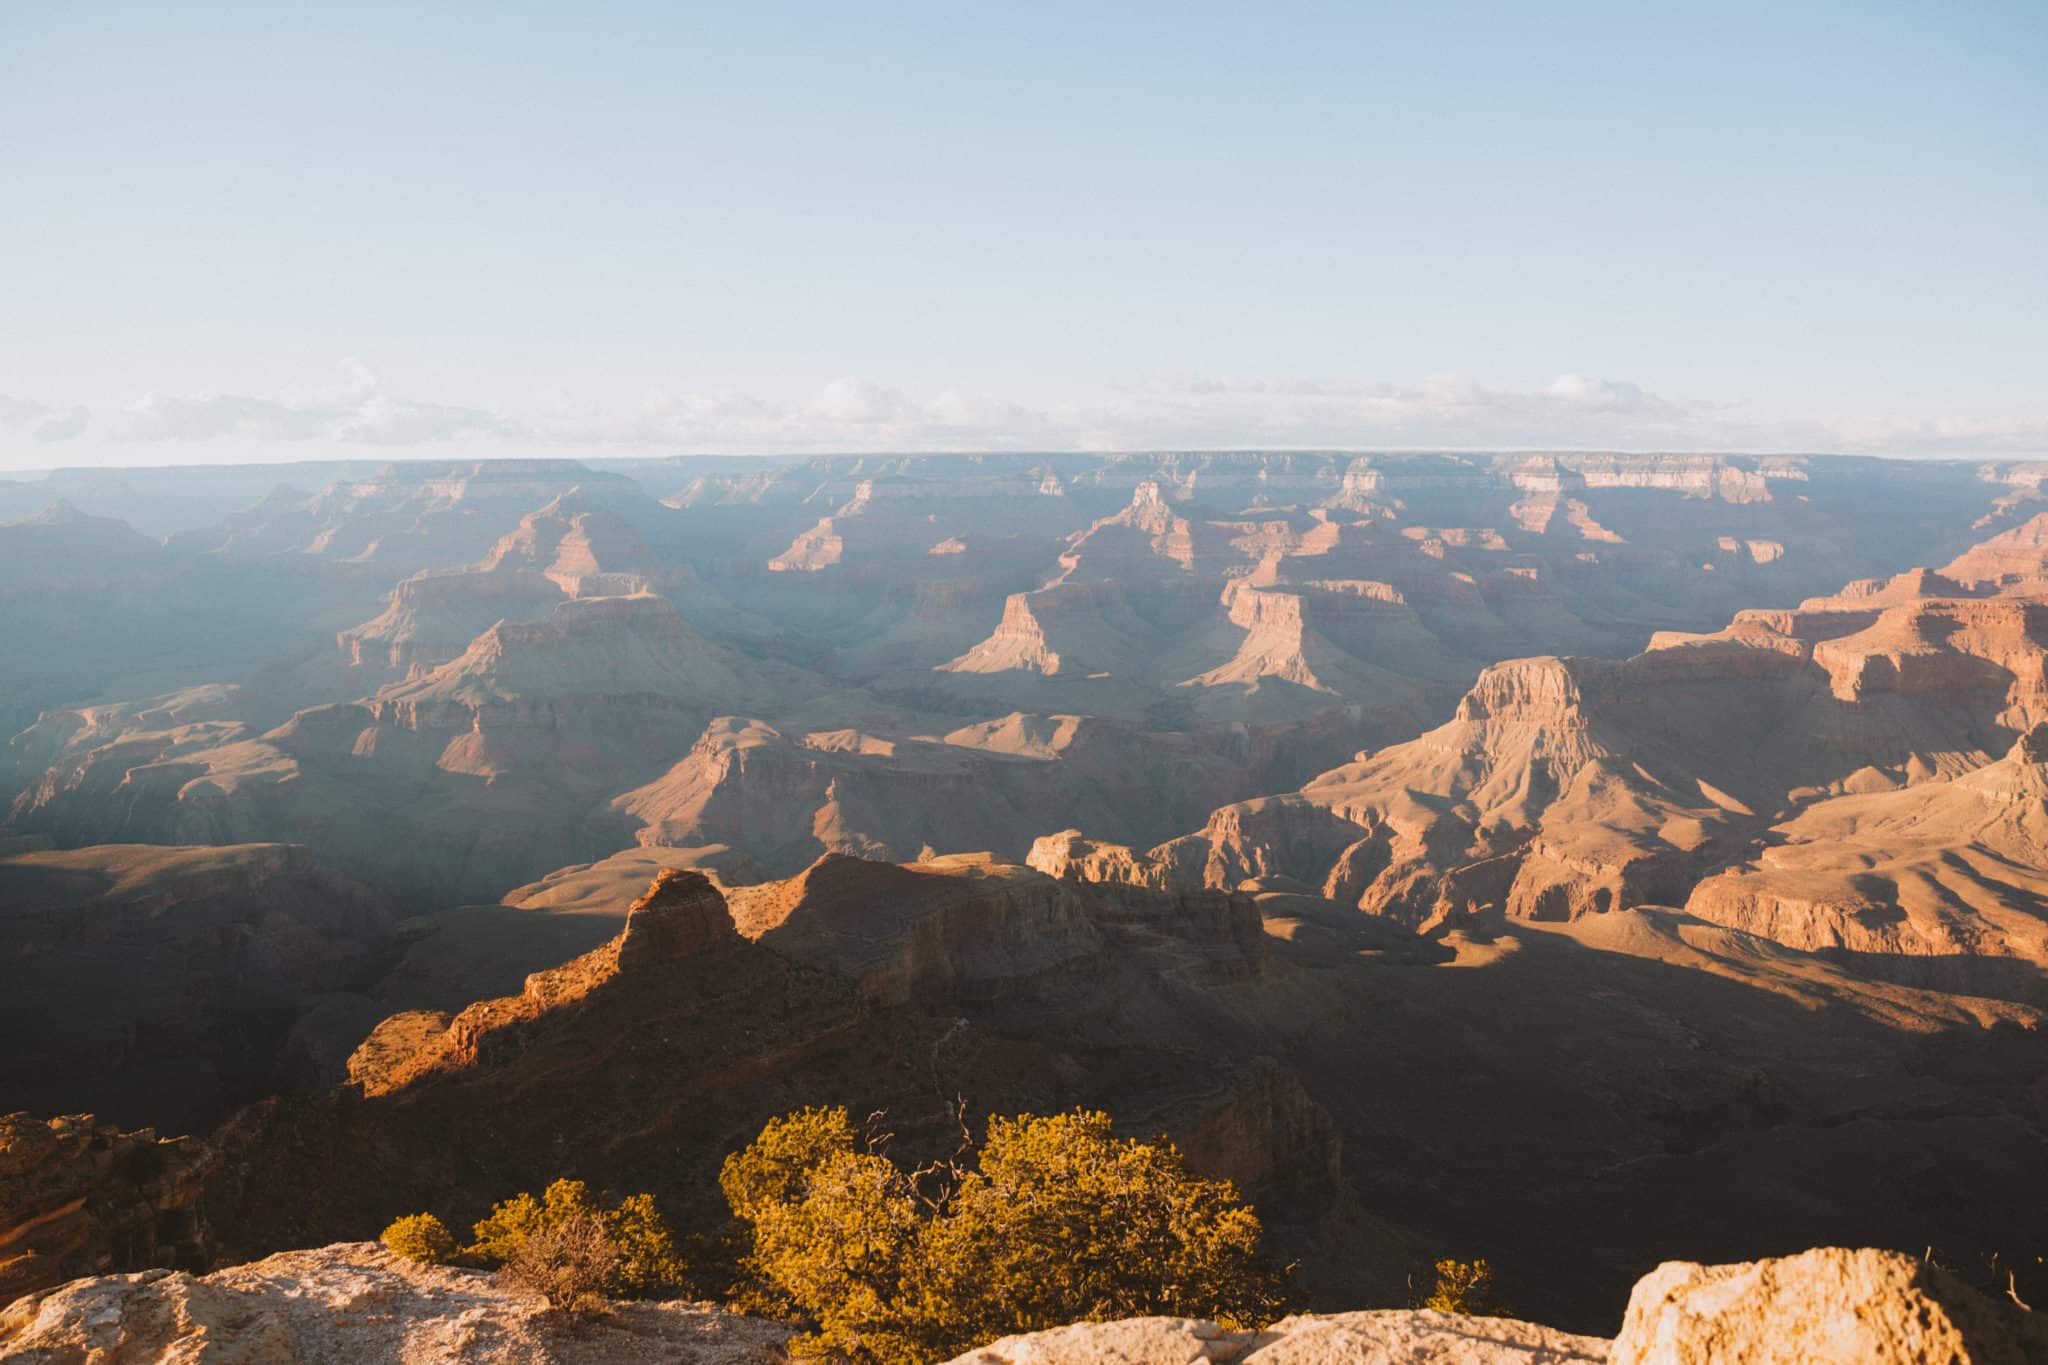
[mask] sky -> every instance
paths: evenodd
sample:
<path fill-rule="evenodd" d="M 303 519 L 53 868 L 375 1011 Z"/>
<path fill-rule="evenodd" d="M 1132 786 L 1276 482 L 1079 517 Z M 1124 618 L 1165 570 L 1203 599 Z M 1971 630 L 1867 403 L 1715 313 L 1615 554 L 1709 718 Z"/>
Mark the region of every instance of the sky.
<path fill-rule="evenodd" d="M 1982 457 L 2048 455 L 2048 4 L 2011 3 L 1411 4 L 726 3 L 140 4 L 0 0 L 0 468 L 378 457 L 969 449 L 1350 448 L 1801 450 Z"/>

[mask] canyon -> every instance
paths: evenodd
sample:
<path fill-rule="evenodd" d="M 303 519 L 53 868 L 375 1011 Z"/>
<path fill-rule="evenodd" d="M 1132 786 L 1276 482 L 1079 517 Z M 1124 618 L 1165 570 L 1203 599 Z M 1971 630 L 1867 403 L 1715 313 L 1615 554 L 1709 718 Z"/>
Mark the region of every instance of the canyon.
<path fill-rule="evenodd" d="M 394 1216 L 431 1207 L 453 1226 L 561 1175 L 654 1193 L 679 1226 L 718 1224 L 717 1165 L 773 1115 L 816 1103 L 882 1111 L 909 1156 L 943 1156 L 967 1117 L 1101 1107 L 1245 1190 L 1320 1311 L 1406 1302 L 1410 1277 L 1442 1256 L 1487 1257 L 1519 1312 L 1604 1344 L 1631 1285 L 1662 1261 L 1751 1262 L 1817 1245 L 1936 1249 L 1966 1277 L 1995 1254 L 2038 1281 L 2048 1153 L 2048 509 L 2040 466 L 1793 457 L 1248 453 L 331 464 L 233 475 L 134 470 L 0 484 L 0 1015 L 0 1299 L 82 1276 L 176 1270 L 176 1293 L 211 1303 L 209 1267 L 369 1238 Z"/>

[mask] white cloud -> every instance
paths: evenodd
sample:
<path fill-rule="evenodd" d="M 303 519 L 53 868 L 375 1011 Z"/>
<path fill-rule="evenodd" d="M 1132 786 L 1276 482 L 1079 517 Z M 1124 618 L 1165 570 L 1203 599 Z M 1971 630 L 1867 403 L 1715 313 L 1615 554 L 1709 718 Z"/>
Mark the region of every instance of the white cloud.
<path fill-rule="evenodd" d="M 366 365 L 349 359 L 327 386 L 276 394 L 150 393 L 118 413 L 113 433 L 129 443 L 237 443 L 244 451 L 271 443 L 418 448 L 460 441 L 482 453 L 557 450 L 626 453 L 1214 448 L 1566 448 L 1791 451 L 1967 456 L 2048 454 L 2048 418 L 1767 417 L 1733 405 L 1657 395 L 1628 380 L 1571 373 L 1528 387 L 1496 387 L 1459 371 L 1399 382 L 1347 377 L 1227 377 L 1172 373 L 1106 389 L 1088 400 L 1033 407 L 1002 398 L 948 391 L 929 399 L 862 378 L 839 378 L 808 397 L 785 401 L 732 390 L 652 389 L 634 407 L 606 409 L 554 388 L 537 392 L 530 411 L 518 413 L 399 396 Z M 0 397 L 0 430 L 21 429 L 41 440 L 67 439 L 86 428 L 89 412 Z"/>
<path fill-rule="evenodd" d="M 329 441 L 343 444 L 420 445 L 473 436 L 510 437 L 526 434 L 524 425 L 488 410 L 404 399 L 388 393 L 373 370 L 352 358 L 341 361 L 339 382 L 326 388 L 273 396 L 218 393 L 176 394 L 152 392 L 127 408 L 118 427 L 118 435 L 130 441 L 203 441 L 226 437 L 279 442 Z"/>
<path fill-rule="evenodd" d="M 63 408 L 0 394 L 0 429 L 24 431 L 37 442 L 51 443 L 69 440 L 83 433 L 90 422 L 91 410 L 82 405 Z"/>

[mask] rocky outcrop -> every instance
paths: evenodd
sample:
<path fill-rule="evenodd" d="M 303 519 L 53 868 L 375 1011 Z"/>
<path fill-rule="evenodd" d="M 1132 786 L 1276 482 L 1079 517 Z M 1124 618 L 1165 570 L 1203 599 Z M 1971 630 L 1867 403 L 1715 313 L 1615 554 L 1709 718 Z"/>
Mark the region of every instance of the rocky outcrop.
<path fill-rule="evenodd" d="M 1123 845 L 1088 837 L 1076 828 L 1040 837 L 1034 842 L 1025 859 L 1027 865 L 1057 879 L 1079 882 L 1108 883 L 1160 890 L 1172 889 L 1177 881 L 1171 866 L 1161 859 Z"/>
<path fill-rule="evenodd" d="M 0 1117 L 0 1303 L 74 1277 L 155 1266 L 201 1266 L 211 1253 L 211 1237 L 201 1206 L 202 1185 L 212 1159 L 209 1149 L 195 1138 L 162 1139 L 151 1129 L 124 1132 L 82 1113 L 43 1121 L 18 1112 Z M 6 1328 L 0 1326 L 0 1348 L 7 1344 Z"/>
<path fill-rule="evenodd" d="M 310 497 L 285 491 L 226 518 L 219 528 L 184 538 L 190 547 L 233 558 L 258 558 L 286 554 L 377 567 L 395 580 L 423 570 L 469 564 L 482 556 L 523 516 L 572 491 L 615 506 L 640 506 L 647 516 L 664 510 L 623 475 L 598 472 L 576 461 L 507 459 L 476 462 L 404 462 L 383 467 L 366 478 L 345 479 Z"/>
<path fill-rule="evenodd" d="M 864 997 L 880 1003 L 902 1005 L 917 1001 L 936 1006 L 964 997 L 998 998 L 1051 973 L 1080 970 L 1102 951 L 1102 941 L 1085 904 L 1063 885 L 1032 870 L 979 855 L 959 855 L 902 866 L 841 855 L 827 855 L 795 879 L 729 892 L 732 914 L 743 931 L 780 955 L 854 976 Z"/>
<path fill-rule="evenodd" d="M 1684 903 L 1693 915 L 1802 949 L 1836 954 L 1888 979 L 1940 989 L 2048 1004 L 2048 877 L 2041 870 L 2048 857 L 2048 723 L 2023 733 L 2003 759 L 1953 779 L 1899 787 L 1884 782 L 1812 804 L 1772 829 L 1768 843 L 1694 885 Z"/>
<path fill-rule="evenodd" d="M 188 1131 L 205 1129 L 234 1106 L 286 1085 L 280 1062 L 293 1024 L 322 994 L 347 988 L 383 954 L 394 930 L 395 910 L 383 896 L 323 866 L 302 847 L 274 844 L 186 847 L 137 844 L 20 852 L 0 859 L 0 1037 L 0 1094 L 46 1113 L 90 1108 L 120 1122 Z"/>
<path fill-rule="evenodd" d="M 543 619 L 527 622 L 499 621 L 472 641 L 460 657 L 411 682 L 398 684 L 379 694 L 379 707 L 410 711 L 439 702 L 473 706 L 541 697 L 618 697 L 639 694 L 692 697 L 704 706 L 739 698 L 744 687 L 727 652 L 699 636 L 679 616 L 672 603 L 657 594 L 641 593 L 627 596 L 573 599 L 556 605 Z"/>
<path fill-rule="evenodd" d="M 1195 1116 L 1183 1124 L 1179 1145 L 1196 1168 L 1234 1182 L 1240 1190 L 1258 1191 L 1271 1212 L 1276 1203 L 1297 1216 L 1325 1206 L 1342 1196 L 1342 1139 L 1330 1112 L 1308 1094 L 1299 1077 L 1270 1057 L 1260 1057 L 1238 1070 L 1208 1103 L 1195 1107 Z"/>
<path fill-rule="evenodd" d="M 949 1365 L 1195 1365 L 1199 1362 L 1263 1365 L 1390 1365 L 1394 1362 L 1441 1362 L 1445 1365 L 1776 1365 L 2028 1365 L 2048 1359 L 2048 1325 L 2037 1315 L 1991 1299 L 1922 1261 L 1887 1250 L 1818 1249 L 1786 1258 L 1720 1266 L 1667 1262 L 1635 1285 L 1620 1335 L 1611 1342 L 1515 1320 L 1449 1315 L 1422 1309 L 1294 1316 L 1260 1330 L 1229 1331 L 1209 1322 L 1163 1317 L 1080 1324 L 1003 1339 L 955 1358 Z"/>
<path fill-rule="evenodd" d="M 1201 1365 L 1392 1365 L 1396 1362 L 1437 1363 L 1443 1365 L 1589 1365 L 1606 1360 L 1606 1342 L 1512 1320 L 1453 1316 L 1423 1309 L 1291 1317 L 1259 1331 L 1232 1331 L 1204 1321 L 1164 1317 L 1081 1324 L 1003 1339 L 955 1358 L 949 1365 Z"/>
<path fill-rule="evenodd" d="M 849 729 L 787 734 L 760 720 L 720 716 L 704 729 L 688 753 L 654 781 L 618 796 L 610 806 L 635 826 L 639 842 L 650 845 L 725 845 L 746 850 L 771 875 L 792 875 L 829 852 L 912 862 L 928 849 L 944 853 L 987 851 L 1021 859 L 1042 830 L 1062 820 L 1085 819 L 1100 836 L 1154 839 L 1174 831 L 1174 818 L 1197 818 L 1210 804 L 1204 796 L 1247 790 L 1270 761 L 1270 749 L 1232 737 L 1156 736 L 1112 722 L 1072 717 L 1014 715 L 935 737 L 898 738 Z"/>
<path fill-rule="evenodd" d="M 384 611 L 371 620 L 337 634 L 337 644 L 346 666 L 415 678 L 462 655 L 476 637 L 499 622 L 527 620 L 541 615 L 562 600 L 563 588 L 542 574 L 528 569 L 508 569 L 502 573 L 465 570 L 427 571 L 402 580 L 394 589 Z"/>
<path fill-rule="evenodd" d="M 1014 593 L 1006 598 L 1000 620 L 994 632 L 968 652 L 937 667 L 942 671 L 961 673 L 996 673 L 1012 671 L 1035 672 L 1049 677 L 1060 674 L 1065 664 L 1061 655 L 1048 644 L 1045 629 L 1034 610 L 1036 594 Z"/>
<path fill-rule="evenodd" d="M 609 1365 L 656 1360 L 684 1365 L 765 1365 L 786 1360 L 787 1327 L 693 1303 L 614 1303 L 601 1315 L 579 1320 L 549 1310 L 544 1302 L 481 1271 L 427 1266 L 402 1260 L 372 1243 L 353 1243 L 287 1253 L 203 1275 L 161 1269 L 85 1280 L 22 1299 L 0 1312 L 0 1356 L 34 1365 L 142 1365 L 169 1360 L 199 1365 L 391 1365 L 408 1361 L 455 1365 Z"/>
<path fill-rule="evenodd" d="M 1620 1336 L 1611 1342 L 1519 1320 L 1408 1309 L 1294 1315 L 1258 1329 L 1235 1330 L 1189 1318 L 1152 1317 L 1081 1323 L 1001 1339 L 953 1358 L 949 1365 L 1560 1365 L 2024 1365 L 2048 1359 L 2048 1329 L 2036 1315 L 1990 1299 L 1914 1258 L 1878 1250 L 1820 1249 L 1781 1259 L 1717 1266 L 1668 1262 L 1636 1284 Z M 687 1302 L 617 1302 L 581 1321 L 550 1312 L 540 1300 L 479 1271 L 406 1262 L 372 1243 L 344 1243 L 282 1254 L 200 1276 L 163 1269 L 79 1280 L 22 1298 L 0 1312 L 0 1352 L 35 1365 L 134 1365 L 167 1360 L 240 1364 L 346 1361 L 369 1365 L 411 1361 L 596 1365 L 657 1360 L 702 1365 L 786 1362 L 789 1327 Z"/>
<path fill-rule="evenodd" d="M 412 1022 L 404 1030 L 381 1029 L 351 1061 L 350 1074 L 368 1095 L 396 1091 L 427 1075 L 478 1066 L 519 1051 L 521 1030 L 622 980 L 644 988 L 670 964 L 687 960 L 699 971 L 721 952 L 741 944 L 722 896 L 700 872 L 664 868 L 631 907 L 619 934 L 605 945 L 559 967 L 530 975 L 521 995 L 479 1002 L 463 1010 L 436 1035 Z M 409 1036 L 418 1046 L 408 1054 L 399 1046 Z"/>
<path fill-rule="evenodd" d="M 1947 578 L 1964 583 L 1992 585 L 2007 589 L 2028 583 L 2048 590 L 2048 537 L 2048 513 L 2042 513 L 1977 545 L 1945 566 L 1942 572 Z"/>
<path fill-rule="evenodd" d="M 2019 571 L 1969 583 L 1923 570 L 1858 584 L 1787 611 L 1747 611 L 1715 635 L 1659 634 L 1648 651 L 1624 660 L 1571 657 L 1518 658 L 1483 669 L 1446 725 L 1324 773 L 1296 792 L 1219 807 L 1197 832 L 1127 856 L 1086 850 L 1082 834 L 1037 854 L 1061 876 L 1136 883 L 1190 879 L 1221 888 L 1278 874 L 1412 926 L 1430 926 L 1491 905 L 1525 920 L 1569 920 L 1622 906 L 1697 901 L 1697 913 L 1803 948 L 1936 958 L 2048 957 L 2036 914 L 1999 908 L 1990 889 L 1961 896 L 1973 915 L 1953 914 L 1954 897 L 1918 895 L 1927 912 L 1898 913 L 1917 893 L 1902 879 L 1895 895 L 1839 858 L 1822 871 L 1820 849 L 1856 847 L 1843 822 L 1889 831 L 1890 844 L 1934 852 L 1937 825 L 1950 837 L 1946 866 L 1900 867 L 1911 881 L 1954 887 L 1957 867 L 2000 857 L 2023 869 L 2039 858 L 2024 806 L 1990 794 L 2021 768 L 1994 759 L 2048 714 L 2048 609 Z M 1954 988 L 1975 977 L 1951 967 L 1902 979 Z M 2035 526 L 1999 539 L 2015 555 L 2048 533 Z M 1739 864 L 1753 854 L 1761 869 L 1805 867 L 1800 878 L 1759 876 Z M 1738 865 L 1707 888 L 1700 881 L 1733 859 Z M 1961 878 L 1989 883 L 1984 867 Z"/>
<path fill-rule="evenodd" d="M 1609 1356 L 1610 1365 L 1716 1365 L 1720 1362 L 1796 1361 L 1816 1365 L 2027 1365 L 2048 1360 L 2048 1321 L 2013 1304 L 1996 1302 L 1922 1260 L 1890 1251 L 1823 1248 L 1784 1258 L 1735 1265 L 1707 1266 L 1684 1262 L 1668 1262 L 1637 1283 L 1630 1297 L 1626 1318 Z"/>

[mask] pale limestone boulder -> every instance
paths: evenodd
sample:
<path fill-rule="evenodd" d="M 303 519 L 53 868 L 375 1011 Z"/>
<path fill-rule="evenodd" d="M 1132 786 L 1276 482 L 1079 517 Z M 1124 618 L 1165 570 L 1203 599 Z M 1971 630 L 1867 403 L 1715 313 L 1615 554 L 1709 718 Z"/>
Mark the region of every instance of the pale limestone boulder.
<path fill-rule="evenodd" d="M 281 1254 L 201 1277 L 162 1270 L 84 1279 L 20 1299 L 0 1311 L 0 1359 L 14 1365 L 518 1365 L 607 1365 L 642 1362 L 670 1365 L 770 1365 L 785 1361 L 786 1327 L 687 1303 L 617 1303 L 589 1321 L 571 1321 L 531 1295 L 508 1289 L 488 1273 L 407 1263 L 369 1242 Z"/>
<path fill-rule="evenodd" d="M 1932 1365 L 2033 1365 L 2048 1361 L 2048 1325 L 2016 1305 L 1995 1301 L 1913 1257 L 1885 1250 L 1822 1248 L 1783 1258 L 1720 1266 L 1669 1261 L 1636 1283 L 1611 1359 L 1612 1365 Z"/>
<path fill-rule="evenodd" d="M 957 1358 L 951 1365 L 1194 1365 L 1197 1361 L 1250 1365 L 1588 1365 L 1606 1360 L 1607 1342 L 1517 1321 L 1449 1315 L 1425 1310 L 1391 1310 L 1288 1318 L 1260 1332 L 1231 1332 L 1206 1322 L 1175 1318 L 1147 1318 L 1097 1324 L 1086 1323 L 1005 1339 Z"/>
<path fill-rule="evenodd" d="M 1100 1323 L 1081 1323 L 1002 1339 L 956 1358 L 948 1365 L 1192 1365 L 1196 1362 L 1233 1362 L 1241 1359 L 1255 1334 L 1225 1330 L 1213 1322 L 1173 1317 L 1147 1317 Z"/>
<path fill-rule="evenodd" d="M 1588 1365 L 1608 1359 L 1608 1342 L 1599 1338 L 1580 1336 L 1517 1320 L 1445 1314 L 1429 1310 L 1387 1310 L 1285 1319 L 1261 1333 L 1244 1359 L 1259 1365 Z"/>

